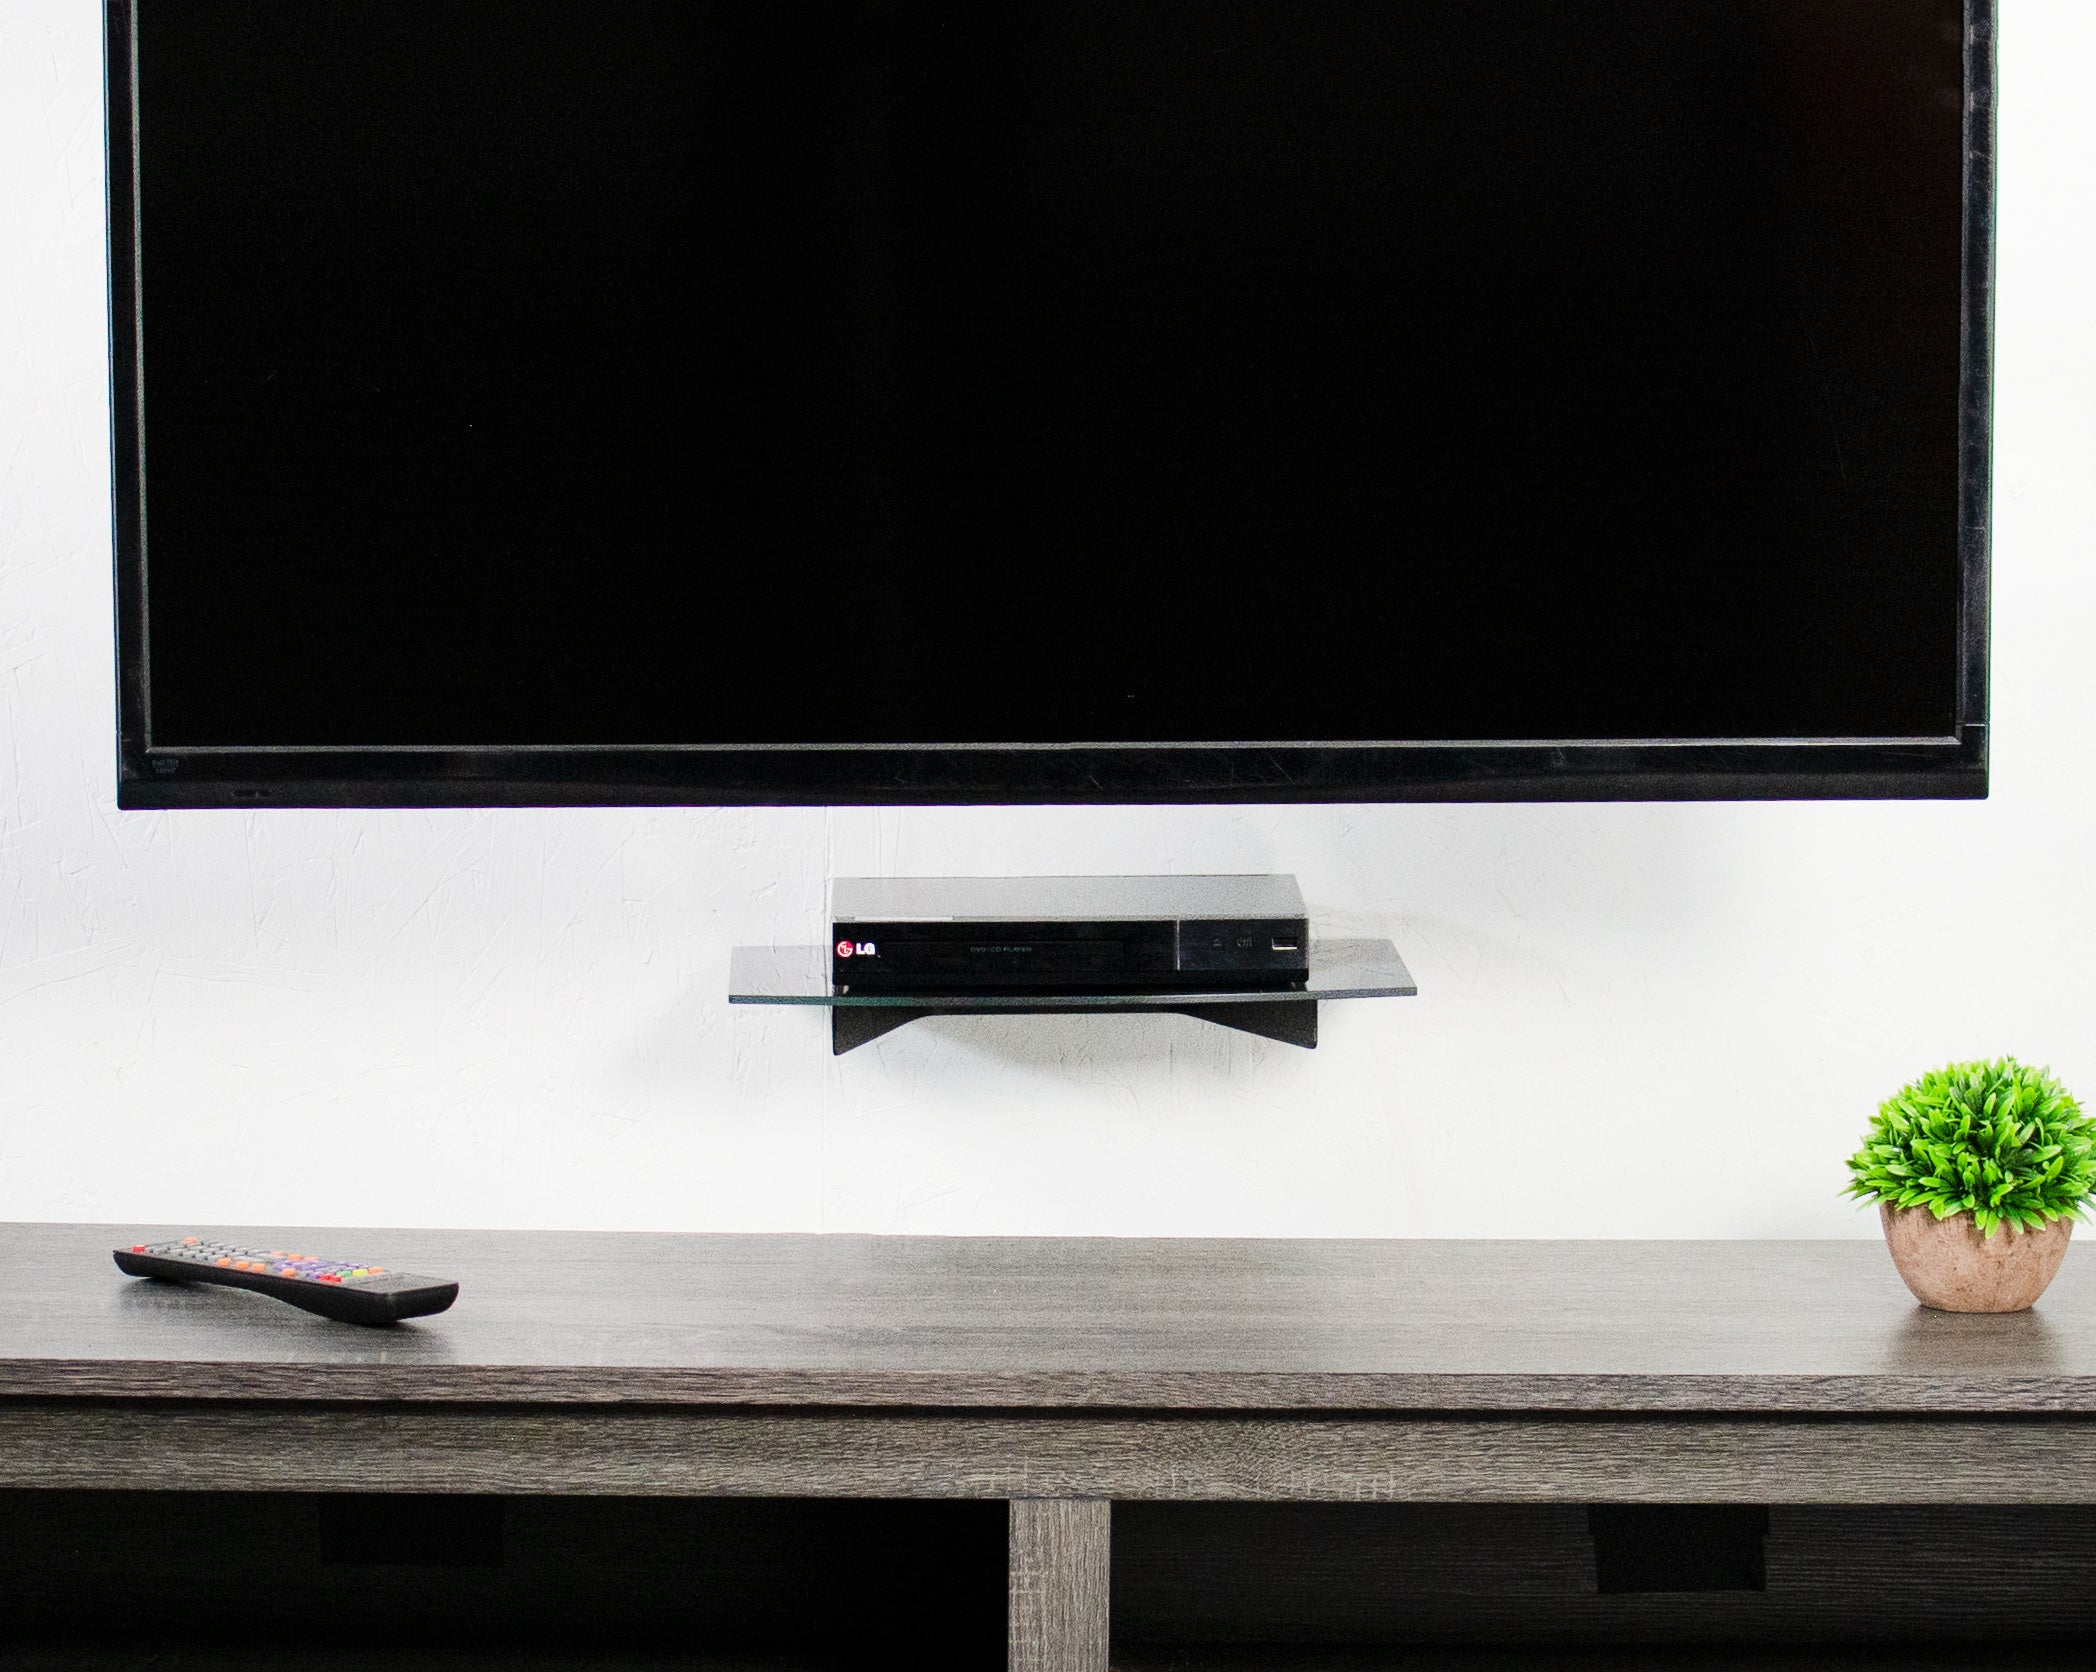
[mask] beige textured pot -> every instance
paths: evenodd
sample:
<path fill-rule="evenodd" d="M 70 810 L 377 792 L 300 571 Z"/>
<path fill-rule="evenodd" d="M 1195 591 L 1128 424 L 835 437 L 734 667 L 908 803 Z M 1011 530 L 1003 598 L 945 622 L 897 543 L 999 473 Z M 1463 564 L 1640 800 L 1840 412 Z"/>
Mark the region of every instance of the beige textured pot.
<path fill-rule="evenodd" d="M 2053 1279 L 2063 1259 L 2071 1233 L 2072 1221 L 2063 1217 L 2036 1231 L 2019 1231 L 2003 1225 L 1991 1238 L 1983 1238 L 1969 1212 L 1938 1221 L 1927 1208 L 1897 1209 L 1881 1201 L 1880 1213 L 1888 1248 L 1905 1285 L 1924 1306 L 1954 1312 L 2014 1312 L 2030 1308 Z"/>

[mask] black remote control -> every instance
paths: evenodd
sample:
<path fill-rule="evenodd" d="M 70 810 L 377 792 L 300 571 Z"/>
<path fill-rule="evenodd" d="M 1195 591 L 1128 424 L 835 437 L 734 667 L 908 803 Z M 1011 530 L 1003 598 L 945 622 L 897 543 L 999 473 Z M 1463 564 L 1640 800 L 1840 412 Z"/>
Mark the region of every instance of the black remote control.
<path fill-rule="evenodd" d="M 192 1236 L 172 1241 L 113 1249 L 116 1265 L 128 1275 L 251 1289 L 330 1319 L 364 1325 L 382 1325 L 446 1310 L 458 1295 L 457 1283 L 390 1271 L 382 1267 L 328 1260 L 302 1253 L 250 1249 Z"/>

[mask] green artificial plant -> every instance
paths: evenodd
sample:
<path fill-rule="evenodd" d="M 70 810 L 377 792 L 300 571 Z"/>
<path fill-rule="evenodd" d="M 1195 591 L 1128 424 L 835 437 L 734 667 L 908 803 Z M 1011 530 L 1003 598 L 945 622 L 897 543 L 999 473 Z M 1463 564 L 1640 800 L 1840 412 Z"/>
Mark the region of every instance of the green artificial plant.
<path fill-rule="evenodd" d="M 2003 1224 L 2027 1230 L 2073 1215 L 2096 1193 L 2096 1122 L 2048 1071 L 2007 1058 L 1950 1064 L 1908 1085 L 1882 1104 L 1862 1147 L 1850 1160 L 1849 1195 L 1902 1208 L 1927 1207 L 1938 1220 L 1968 1211 L 1985 1237 Z"/>

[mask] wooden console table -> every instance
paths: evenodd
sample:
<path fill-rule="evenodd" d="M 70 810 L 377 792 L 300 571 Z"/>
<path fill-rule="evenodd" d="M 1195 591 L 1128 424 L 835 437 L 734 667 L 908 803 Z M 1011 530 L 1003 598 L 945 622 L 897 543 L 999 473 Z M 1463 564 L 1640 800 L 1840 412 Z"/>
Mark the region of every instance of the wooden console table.
<path fill-rule="evenodd" d="M 1107 1665 L 1110 1504 L 1115 1500 L 1307 1500 L 1369 1502 L 1867 1504 L 2096 1502 L 2096 1261 L 2075 1252 L 2037 1312 L 2005 1317 L 1949 1316 L 1914 1307 L 1876 1243 L 1539 1243 L 698 1236 L 13 1225 L 0 1229 L 0 1488 L 1009 1499 L 1009 1649 L 1013 1668 L 1099 1672 Z M 255 1296 L 129 1281 L 108 1260 L 112 1243 L 189 1229 L 459 1278 L 464 1290 L 452 1313 L 382 1332 L 329 1324 Z"/>

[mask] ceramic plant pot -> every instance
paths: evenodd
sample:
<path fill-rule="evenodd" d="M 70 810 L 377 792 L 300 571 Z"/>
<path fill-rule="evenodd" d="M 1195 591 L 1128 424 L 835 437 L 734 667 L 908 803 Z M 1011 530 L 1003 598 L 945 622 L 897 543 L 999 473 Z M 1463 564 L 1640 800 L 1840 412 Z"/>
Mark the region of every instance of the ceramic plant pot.
<path fill-rule="evenodd" d="M 1881 1223 L 1895 1266 L 1909 1290 L 1924 1306 L 1954 1312 L 2011 1312 L 2029 1309 L 2053 1279 L 2064 1257 L 2073 1223 L 2061 1217 L 2035 1232 L 1999 1227 L 1991 1239 L 1982 1236 L 1968 1212 L 1938 1221 L 1927 1208 L 1897 1209 L 1880 1202 Z"/>

